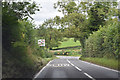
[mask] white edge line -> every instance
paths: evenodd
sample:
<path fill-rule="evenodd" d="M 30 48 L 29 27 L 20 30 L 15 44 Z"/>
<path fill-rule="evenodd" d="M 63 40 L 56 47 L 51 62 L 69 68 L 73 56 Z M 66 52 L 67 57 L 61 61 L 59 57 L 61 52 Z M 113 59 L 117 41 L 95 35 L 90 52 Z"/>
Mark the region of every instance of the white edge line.
<path fill-rule="evenodd" d="M 119 71 L 112 69 L 102 66 L 95 64 L 88 62 L 80 60 L 83 62 L 89 64 L 102 68 L 109 70 L 116 72 L 120 72 L 120 71 Z"/>
<path fill-rule="evenodd" d="M 38 76 L 49 64 L 54 60 L 50 61 L 49 61 L 47 65 L 42 68 L 35 76 L 33 80 L 38 77 Z"/>

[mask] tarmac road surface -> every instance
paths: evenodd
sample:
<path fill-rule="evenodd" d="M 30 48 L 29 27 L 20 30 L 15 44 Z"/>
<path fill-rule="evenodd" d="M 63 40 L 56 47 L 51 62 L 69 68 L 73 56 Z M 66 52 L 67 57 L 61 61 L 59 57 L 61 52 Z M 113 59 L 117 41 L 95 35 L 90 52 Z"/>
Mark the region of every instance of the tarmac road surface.
<path fill-rule="evenodd" d="M 40 70 L 40 72 L 35 75 L 34 80 L 59 80 L 57 79 L 62 80 L 72 80 L 70 79 L 75 80 L 99 80 L 97 79 L 102 80 L 120 80 L 119 77 L 120 77 L 119 73 L 120 73 L 119 71 L 115 70 L 100 66 L 94 64 L 79 60 L 79 57 L 65 56 L 56 56 L 60 58 L 59 59 L 55 59 L 49 62 L 44 68 Z"/>

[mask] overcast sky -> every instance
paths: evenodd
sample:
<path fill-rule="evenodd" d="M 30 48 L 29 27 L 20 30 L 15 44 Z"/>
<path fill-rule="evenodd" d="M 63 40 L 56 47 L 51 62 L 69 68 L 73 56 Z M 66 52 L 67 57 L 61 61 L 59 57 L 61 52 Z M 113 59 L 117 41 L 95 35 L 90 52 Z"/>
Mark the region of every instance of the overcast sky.
<path fill-rule="evenodd" d="M 39 3 L 42 8 L 41 7 L 39 12 L 35 12 L 37 13 L 31 16 L 35 19 L 34 20 L 36 25 L 38 26 L 38 25 L 43 23 L 46 19 L 55 18 L 53 17 L 58 16 L 62 17 L 63 15 L 63 14 L 59 12 L 55 9 L 53 7 L 54 3 L 55 3 L 59 0 L 35 0 L 35 1 L 38 5 Z"/>
<path fill-rule="evenodd" d="M 34 0 L 38 5 L 39 3 L 42 8 L 41 7 L 39 12 L 35 12 L 37 13 L 33 15 L 31 15 L 34 19 L 34 21 L 37 26 L 41 24 L 47 19 L 54 18 L 56 16 L 64 17 L 63 16 L 63 14 L 62 13 L 57 11 L 58 10 L 53 8 L 54 4 L 55 3 L 59 0 Z M 119 2 L 120 0 L 116 0 Z"/>

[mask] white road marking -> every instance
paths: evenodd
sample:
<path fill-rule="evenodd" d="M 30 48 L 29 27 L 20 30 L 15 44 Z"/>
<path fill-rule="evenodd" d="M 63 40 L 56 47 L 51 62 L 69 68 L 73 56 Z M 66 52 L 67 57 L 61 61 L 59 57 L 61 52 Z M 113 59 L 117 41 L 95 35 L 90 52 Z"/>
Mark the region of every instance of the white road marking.
<path fill-rule="evenodd" d="M 77 69 L 77 70 L 82 71 L 82 70 L 73 64 L 67 59 L 68 63 L 69 63 Z"/>
<path fill-rule="evenodd" d="M 68 63 L 69 63 L 77 69 L 77 70 L 82 71 L 82 70 L 73 64 L 67 59 Z M 93 80 L 95 80 L 95 79 L 86 73 L 84 72 L 85 75 Z"/>
<path fill-rule="evenodd" d="M 67 64 L 52 64 L 47 66 L 59 67 L 69 67 L 71 65 Z"/>
<path fill-rule="evenodd" d="M 70 65 L 75 66 L 73 64 Z"/>
<path fill-rule="evenodd" d="M 73 64 L 67 59 L 68 63 L 69 63 L 73 66 L 75 65 Z"/>
<path fill-rule="evenodd" d="M 59 64 L 58 65 L 59 67 Z"/>
<path fill-rule="evenodd" d="M 64 64 L 64 66 L 69 66 L 69 64 Z"/>
<path fill-rule="evenodd" d="M 63 66 L 63 64 L 59 64 L 62 66 Z"/>
<path fill-rule="evenodd" d="M 95 79 L 86 73 L 84 73 L 84 74 L 93 80 L 95 80 Z"/>
<path fill-rule="evenodd" d="M 120 72 L 120 71 L 119 71 L 112 69 L 105 67 L 95 64 L 88 62 L 84 61 L 80 61 L 91 65 L 102 68 L 109 70 L 116 72 Z"/>
<path fill-rule="evenodd" d="M 39 73 L 40 75 L 42 71 L 50 64 L 53 60 L 52 61 L 48 61 L 50 62 L 40 70 L 35 76 L 33 80 L 38 77 Z"/>
<path fill-rule="evenodd" d="M 53 66 L 54 68 L 54 63 Z"/>
<path fill-rule="evenodd" d="M 76 66 L 74 67 L 80 71 L 83 71 L 81 69 Z"/>
<path fill-rule="evenodd" d="M 68 56 L 55 56 L 61 59 L 67 59 L 65 58 L 70 59 L 79 59 L 80 57 Z"/>

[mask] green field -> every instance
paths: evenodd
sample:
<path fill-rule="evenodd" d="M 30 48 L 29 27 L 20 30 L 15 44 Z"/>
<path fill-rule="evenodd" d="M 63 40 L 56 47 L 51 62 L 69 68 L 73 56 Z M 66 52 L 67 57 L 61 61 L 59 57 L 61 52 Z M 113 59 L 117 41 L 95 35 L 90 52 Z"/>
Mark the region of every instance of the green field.
<path fill-rule="evenodd" d="M 56 47 L 53 49 L 58 48 L 71 47 L 76 46 L 80 46 L 80 42 L 78 41 L 76 41 L 75 43 L 74 38 L 64 38 L 63 42 L 60 43 L 62 44 L 58 47 Z"/>

